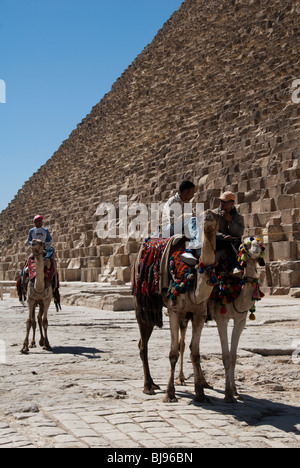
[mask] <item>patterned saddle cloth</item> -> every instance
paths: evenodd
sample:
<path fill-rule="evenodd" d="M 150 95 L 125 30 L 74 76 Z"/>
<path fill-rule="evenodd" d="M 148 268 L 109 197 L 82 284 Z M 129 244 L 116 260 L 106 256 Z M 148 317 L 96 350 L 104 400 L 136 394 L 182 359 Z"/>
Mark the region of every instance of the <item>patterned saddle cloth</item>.
<path fill-rule="evenodd" d="M 161 262 L 164 251 L 170 239 L 156 238 L 150 238 L 145 241 L 143 247 L 139 262 L 136 278 L 135 293 L 137 295 L 145 295 L 150 296 L 159 294 L 160 289 L 161 269 Z M 172 277 L 172 284 L 175 280 L 180 284 L 185 281 L 186 284 L 188 278 L 191 273 L 191 267 L 186 264 L 180 259 L 180 255 L 185 251 L 186 245 L 186 239 L 182 239 L 177 244 L 172 246 L 170 250 L 169 261 L 169 270 Z"/>
<path fill-rule="evenodd" d="M 156 238 L 150 238 L 145 240 L 139 262 L 136 280 L 135 291 L 136 295 L 146 295 L 151 296 L 159 293 L 160 277 L 160 268 L 162 256 L 169 240 L 170 239 Z"/>
<path fill-rule="evenodd" d="M 54 262 L 51 258 L 50 262 L 50 266 L 48 269 L 45 265 L 44 271 L 44 275 L 46 279 L 51 283 L 53 279 L 55 273 L 55 269 Z M 31 257 L 30 257 L 27 262 L 28 269 L 29 273 L 29 279 L 32 280 L 36 277 L 36 268 L 35 259 Z"/>

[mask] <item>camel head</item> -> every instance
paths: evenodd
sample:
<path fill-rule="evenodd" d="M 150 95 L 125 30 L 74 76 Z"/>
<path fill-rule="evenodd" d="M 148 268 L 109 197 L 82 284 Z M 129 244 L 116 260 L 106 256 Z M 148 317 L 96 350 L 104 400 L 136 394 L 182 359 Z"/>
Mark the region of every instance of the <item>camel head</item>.
<path fill-rule="evenodd" d="M 206 235 L 217 232 L 219 227 L 219 215 L 214 213 L 212 210 L 206 210 L 204 216 L 204 231 Z"/>
<path fill-rule="evenodd" d="M 42 241 L 38 240 L 33 240 L 32 243 L 32 252 L 35 257 L 42 255 L 43 255 L 44 249 L 44 243 Z"/>
<path fill-rule="evenodd" d="M 246 266 L 246 262 L 250 259 L 254 261 L 258 261 L 260 266 L 265 266 L 264 258 L 265 256 L 265 249 L 260 239 L 258 238 L 251 237 L 245 239 L 239 250 L 239 261 L 242 266 Z"/>

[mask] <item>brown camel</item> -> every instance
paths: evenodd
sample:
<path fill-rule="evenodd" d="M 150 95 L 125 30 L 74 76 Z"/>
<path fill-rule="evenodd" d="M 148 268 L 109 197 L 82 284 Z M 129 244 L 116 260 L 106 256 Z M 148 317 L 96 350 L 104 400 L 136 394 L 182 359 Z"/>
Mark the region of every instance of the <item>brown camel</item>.
<path fill-rule="evenodd" d="M 36 272 L 35 280 L 29 281 L 27 293 L 27 304 L 29 312 L 29 316 L 26 325 L 27 330 L 22 350 L 20 351 L 24 354 L 29 354 L 29 348 L 36 348 L 35 338 L 36 326 L 35 310 L 39 305 L 38 321 L 41 337 L 39 344 L 44 349 L 50 351 L 52 350 L 48 340 L 47 331 L 48 325 L 47 314 L 52 298 L 52 284 L 45 280 L 44 271 L 45 266 L 50 266 L 45 264 L 43 256 L 44 252 L 44 245 L 42 241 L 38 240 L 32 240 L 32 252 L 35 260 Z M 33 339 L 29 347 L 29 336 L 31 328 L 33 329 Z"/>
<path fill-rule="evenodd" d="M 162 295 L 152 299 L 153 305 L 149 300 L 137 295 L 135 298 L 136 316 L 139 326 L 141 338 L 139 343 L 140 355 L 143 363 L 144 373 L 144 393 L 151 395 L 155 394 L 154 390 L 159 388 L 154 382 L 151 376 L 148 361 L 148 343 L 155 326 L 162 326 L 162 306 L 167 307 L 170 321 L 171 337 L 171 348 L 169 357 L 171 366 L 171 372 L 164 402 L 176 402 L 174 379 L 175 368 L 179 355 L 179 330 L 181 330 L 181 350 L 183 354 L 185 333 L 189 321 L 192 320 L 191 359 L 194 367 L 195 389 L 195 400 L 200 401 L 205 400 L 204 389 L 207 385 L 200 364 L 200 339 L 207 313 L 207 301 L 212 291 L 212 285 L 204 268 L 204 273 L 197 274 L 197 278 L 192 289 L 184 294 L 179 294 L 175 305 L 167 295 L 166 289 L 162 291 Z M 205 267 L 214 265 L 216 249 L 216 235 L 219 225 L 219 217 L 209 210 L 205 214 L 201 261 Z M 166 267 L 162 274 L 163 276 L 169 278 L 169 272 Z M 140 255 L 136 260 L 135 271 L 137 271 Z M 160 308 L 160 314 L 156 313 Z"/>

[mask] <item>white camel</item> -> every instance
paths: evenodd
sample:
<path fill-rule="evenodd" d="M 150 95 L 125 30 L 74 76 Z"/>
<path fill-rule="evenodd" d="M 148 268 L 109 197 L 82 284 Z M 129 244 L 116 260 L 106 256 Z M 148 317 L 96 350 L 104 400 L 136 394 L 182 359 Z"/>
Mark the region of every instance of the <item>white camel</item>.
<path fill-rule="evenodd" d="M 235 383 L 235 370 L 239 340 L 246 323 L 247 317 L 247 312 L 252 309 L 256 300 L 264 296 L 259 292 L 257 268 L 257 262 L 262 259 L 264 249 L 259 239 L 249 238 L 244 241 L 243 251 L 241 252 L 244 263 L 244 275 L 243 286 L 240 294 L 233 302 L 226 305 L 222 304 L 215 300 L 210 300 L 208 304 L 212 318 L 216 321 L 221 342 L 223 362 L 226 376 L 225 397 L 225 402 L 236 402 L 238 395 Z M 234 323 L 231 340 L 231 347 L 229 350 L 228 333 L 228 324 L 230 319 L 233 319 Z M 252 311 L 252 318 L 255 318 Z"/>

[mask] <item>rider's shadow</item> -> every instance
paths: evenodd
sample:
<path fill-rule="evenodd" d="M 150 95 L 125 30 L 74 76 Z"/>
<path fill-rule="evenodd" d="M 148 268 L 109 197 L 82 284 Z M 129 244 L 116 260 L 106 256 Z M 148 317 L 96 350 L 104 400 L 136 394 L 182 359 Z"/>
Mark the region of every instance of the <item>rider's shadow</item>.
<path fill-rule="evenodd" d="M 101 354 L 105 353 L 105 351 L 100 350 L 96 348 L 91 347 L 75 346 L 59 346 L 57 347 L 53 347 L 53 351 L 52 349 L 53 354 L 68 354 L 76 356 L 83 356 L 89 359 L 101 359 Z"/>

